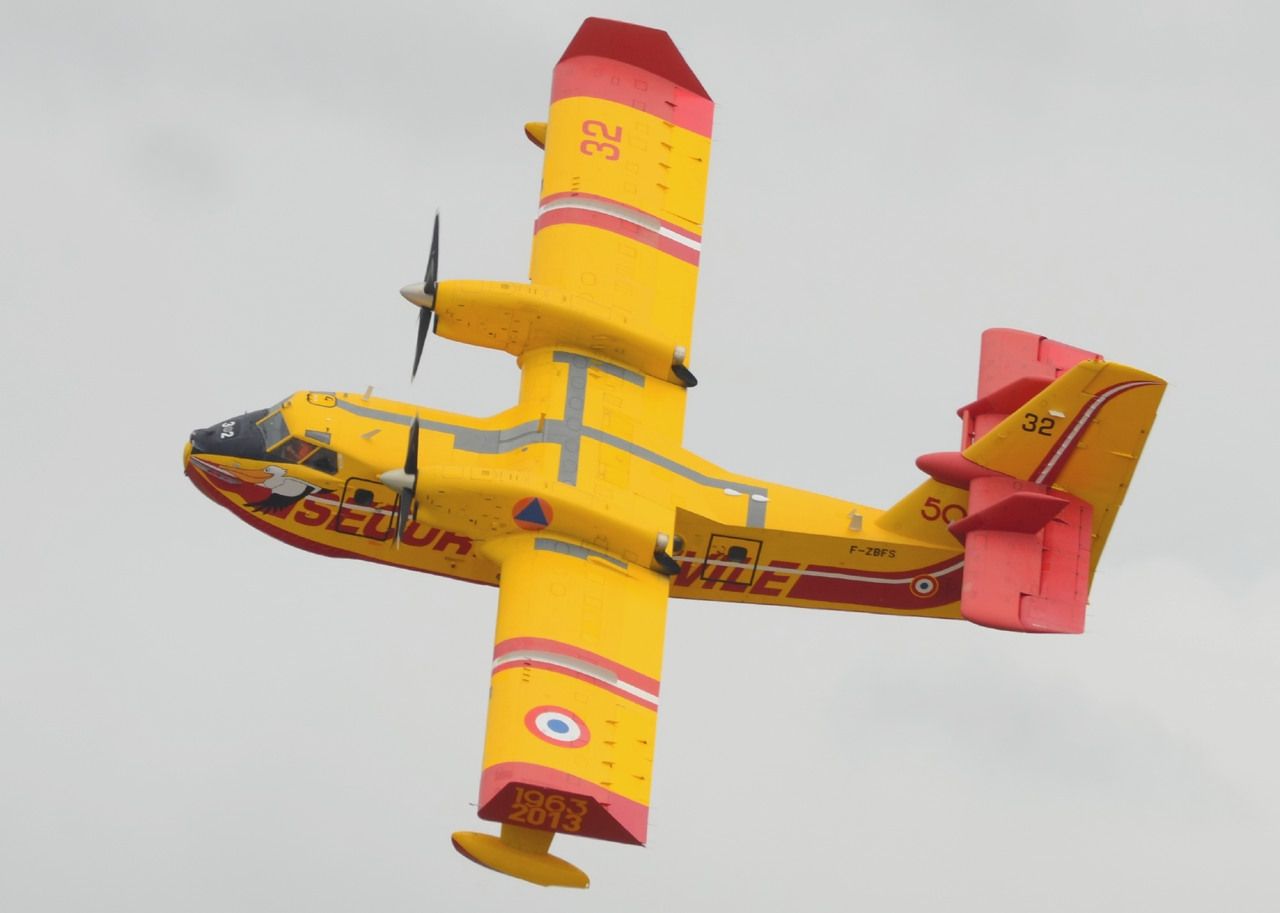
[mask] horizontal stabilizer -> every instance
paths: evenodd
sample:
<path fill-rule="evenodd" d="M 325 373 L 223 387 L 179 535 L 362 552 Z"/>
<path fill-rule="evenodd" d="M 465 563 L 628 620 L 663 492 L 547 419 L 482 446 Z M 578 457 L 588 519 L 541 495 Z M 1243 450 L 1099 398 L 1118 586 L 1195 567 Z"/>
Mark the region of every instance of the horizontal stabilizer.
<path fill-rule="evenodd" d="M 1015 490 L 981 510 L 976 510 L 965 518 L 949 525 L 950 532 L 963 542 L 970 531 L 993 530 L 1021 533 L 1034 533 L 1039 531 L 1069 503 L 1067 499 L 1035 491 L 1019 491 Z"/>

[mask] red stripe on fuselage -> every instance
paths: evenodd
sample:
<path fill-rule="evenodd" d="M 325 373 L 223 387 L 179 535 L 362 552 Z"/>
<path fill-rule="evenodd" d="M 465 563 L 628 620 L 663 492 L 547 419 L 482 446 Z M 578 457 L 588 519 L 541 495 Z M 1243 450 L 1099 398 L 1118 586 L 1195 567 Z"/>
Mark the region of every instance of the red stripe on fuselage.
<path fill-rule="evenodd" d="M 962 582 L 961 567 L 948 573 L 940 573 L 936 570 L 925 569 L 915 572 L 914 576 L 887 578 L 881 580 L 865 579 L 864 572 L 856 572 L 857 576 L 845 576 L 847 569 L 813 566 L 806 570 L 825 572 L 842 572 L 834 576 L 800 576 L 786 593 L 786 598 L 904 610 L 919 610 L 936 608 L 959 600 Z M 928 596 L 917 596 L 912 591 L 910 581 L 916 577 L 934 577 L 937 581 L 937 588 Z"/>
<path fill-rule="evenodd" d="M 442 572 L 406 564 L 401 564 L 342 549 L 312 540 L 275 525 L 235 503 L 207 479 L 198 469 L 189 466 L 185 472 L 196 488 L 214 502 L 232 511 L 235 515 L 263 533 L 294 547 L 327 557 L 354 559 L 475 583 L 495 586 L 495 583 Z"/>

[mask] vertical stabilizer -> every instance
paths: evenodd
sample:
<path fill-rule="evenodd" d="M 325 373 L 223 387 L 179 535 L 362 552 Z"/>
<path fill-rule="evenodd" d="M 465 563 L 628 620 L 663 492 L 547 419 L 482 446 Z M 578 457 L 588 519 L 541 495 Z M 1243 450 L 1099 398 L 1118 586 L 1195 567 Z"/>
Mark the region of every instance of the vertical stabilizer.
<path fill-rule="evenodd" d="M 898 533 L 937 541 L 944 533 L 965 544 L 965 564 L 961 614 L 979 624 L 1012 630 L 1072 633 L 1082 632 L 1089 584 L 1153 422 L 1166 383 L 1158 377 L 1101 359 L 1099 355 L 1025 332 L 1001 329 L 984 333 L 977 399 L 958 410 L 963 423 L 961 450 L 923 455 L 916 463 L 931 478 L 883 515 L 880 526 Z"/>

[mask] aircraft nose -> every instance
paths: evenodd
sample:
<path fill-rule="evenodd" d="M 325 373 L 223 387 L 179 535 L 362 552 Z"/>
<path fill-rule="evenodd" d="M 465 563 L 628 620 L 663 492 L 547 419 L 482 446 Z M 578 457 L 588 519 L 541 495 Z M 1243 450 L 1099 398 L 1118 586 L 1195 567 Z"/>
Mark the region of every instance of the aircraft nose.
<path fill-rule="evenodd" d="M 218 445 L 217 426 L 212 426 L 208 428 L 199 428 L 192 431 L 189 437 L 187 448 L 197 453 L 215 452 Z"/>
<path fill-rule="evenodd" d="M 187 471 L 190 461 L 193 445 L 194 432 L 185 445 L 183 452 L 183 467 L 184 473 Z"/>
<path fill-rule="evenodd" d="M 267 459 L 264 433 L 256 423 L 266 415 L 266 409 L 240 415 L 208 427 L 194 430 L 191 434 L 188 445 L 195 454 L 209 454 L 256 459 Z"/>

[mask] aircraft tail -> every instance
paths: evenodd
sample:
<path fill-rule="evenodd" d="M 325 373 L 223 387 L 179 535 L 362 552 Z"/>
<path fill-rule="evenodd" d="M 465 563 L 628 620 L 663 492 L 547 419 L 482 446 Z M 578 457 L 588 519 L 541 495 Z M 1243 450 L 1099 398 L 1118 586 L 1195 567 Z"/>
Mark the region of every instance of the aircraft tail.
<path fill-rule="evenodd" d="M 882 528 L 939 543 L 945 534 L 965 544 L 965 567 L 960 610 L 970 621 L 1007 630 L 1076 633 L 1083 631 L 1086 599 L 1093 574 L 1152 425 L 1166 383 L 1161 378 L 1104 360 L 1098 355 L 1022 331 L 997 329 L 983 333 L 978 399 L 959 410 L 964 427 L 960 451 L 924 455 L 916 462 L 931 478 L 879 518 Z"/>

